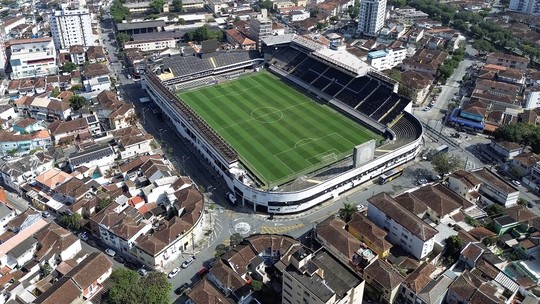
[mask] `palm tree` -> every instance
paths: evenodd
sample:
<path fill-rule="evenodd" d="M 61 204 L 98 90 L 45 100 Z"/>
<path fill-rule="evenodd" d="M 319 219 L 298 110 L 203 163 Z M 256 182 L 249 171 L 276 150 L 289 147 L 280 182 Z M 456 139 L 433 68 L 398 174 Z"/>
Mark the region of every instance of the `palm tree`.
<path fill-rule="evenodd" d="M 343 206 L 344 207 L 339 210 L 339 216 L 343 221 L 348 222 L 351 220 L 352 216 L 357 210 L 356 205 L 355 207 L 352 203 L 344 202 Z"/>

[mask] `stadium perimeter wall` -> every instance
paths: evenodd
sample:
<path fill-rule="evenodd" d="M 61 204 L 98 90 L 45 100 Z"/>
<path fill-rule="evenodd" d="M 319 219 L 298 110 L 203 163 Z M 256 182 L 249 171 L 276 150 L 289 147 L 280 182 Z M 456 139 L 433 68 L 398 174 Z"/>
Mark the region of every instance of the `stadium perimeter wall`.
<path fill-rule="evenodd" d="M 168 100 L 163 92 L 168 89 L 155 77 L 143 77 L 142 82 L 143 87 L 175 127 L 179 135 L 189 141 L 204 157 L 214 169 L 226 182 L 231 191 L 235 193 L 238 201 L 244 205 L 249 205 L 255 210 L 275 214 L 297 213 L 311 208 L 327 200 L 339 197 L 341 193 L 372 179 L 391 169 L 414 159 L 420 151 L 422 136 L 399 148 L 376 158 L 372 161 L 338 175 L 331 179 L 304 189 L 293 191 L 286 191 L 286 187 L 275 191 L 258 189 L 248 185 L 232 175 L 228 171 L 238 167 L 238 161 L 223 162 L 224 158 L 209 142 L 190 122 L 190 117 L 183 117 L 171 103 L 180 101 Z"/>

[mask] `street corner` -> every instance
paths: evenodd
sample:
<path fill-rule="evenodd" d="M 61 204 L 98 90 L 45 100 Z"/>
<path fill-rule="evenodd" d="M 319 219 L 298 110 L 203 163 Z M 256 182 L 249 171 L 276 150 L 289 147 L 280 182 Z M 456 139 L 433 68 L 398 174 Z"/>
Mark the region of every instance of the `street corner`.
<path fill-rule="evenodd" d="M 302 228 L 306 225 L 305 224 L 300 223 L 296 224 L 287 226 L 262 226 L 261 229 L 260 233 L 263 234 L 282 234 Z"/>

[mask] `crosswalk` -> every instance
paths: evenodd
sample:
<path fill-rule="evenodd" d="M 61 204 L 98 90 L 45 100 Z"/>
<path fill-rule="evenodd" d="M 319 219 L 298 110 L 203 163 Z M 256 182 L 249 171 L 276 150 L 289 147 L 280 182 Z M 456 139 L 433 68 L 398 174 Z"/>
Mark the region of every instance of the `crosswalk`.
<path fill-rule="evenodd" d="M 263 226 L 262 225 L 260 234 L 282 234 L 291 231 L 297 230 L 305 226 L 304 224 L 300 223 L 296 224 L 287 226 Z"/>

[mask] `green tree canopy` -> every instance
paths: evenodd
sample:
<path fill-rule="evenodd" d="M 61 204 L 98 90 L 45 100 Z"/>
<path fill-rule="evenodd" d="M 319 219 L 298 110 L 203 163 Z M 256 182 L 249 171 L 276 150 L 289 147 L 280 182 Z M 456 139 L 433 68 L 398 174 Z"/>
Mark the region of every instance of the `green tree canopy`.
<path fill-rule="evenodd" d="M 88 101 L 82 96 L 78 95 L 74 95 L 70 97 L 69 101 L 70 105 L 74 110 L 78 110 L 88 105 Z"/>
<path fill-rule="evenodd" d="M 122 44 L 131 40 L 131 36 L 127 34 L 123 33 L 118 33 L 116 36 L 117 40 Z"/>
<path fill-rule="evenodd" d="M 261 9 L 265 9 L 270 10 L 273 8 L 273 2 L 270 0 L 263 0 L 265 1 L 260 1 L 259 5 Z"/>
<path fill-rule="evenodd" d="M 59 87 L 54 87 L 54 88 L 50 95 L 52 97 L 57 97 L 59 95 L 61 91 Z"/>
<path fill-rule="evenodd" d="M 479 51 L 484 52 L 491 52 L 495 50 L 495 49 L 492 43 L 484 39 L 478 39 L 473 42 L 472 46 Z"/>
<path fill-rule="evenodd" d="M 501 215 L 504 213 L 505 209 L 504 207 L 498 204 L 492 204 L 487 210 L 488 215 L 490 216 L 494 216 Z"/>
<path fill-rule="evenodd" d="M 82 216 L 78 213 L 74 213 L 70 215 L 62 215 L 59 219 L 60 223 L 64 226 L 70 229 L 79 230 L 82 226 Z"/>
<path fill-rule="evenodd" d="M 162 304 L 169 303 L 168 295 L 172 288 L 172 287 L 165 274 L 157 271 L 151 272 L 146 277 L 141 277 L 134 271 L 124 268 L 118 268 L 112 271 L 111 279 L 114 283 L 109 290 L 109 295 L 108 299 L 110 304 L 147 304 L 145 303 Z"/>
<path fill-rule="evenodd" d="M 462 240 L 456 235 L 452 235 L 446 239 L 446 246 L 445 248 L 446 250 L 444 255 L 446 256 L 448 261 L 451 263 L 455 262 L 459 257 L 459 255 L 464 245 Z"/>
<path fill-rule="evenodd" d="M 222 30 L 218 30 L 214 31 L 210 29 L 209 29 L 208 25 L 204 25 L 204 26 L 198 28 L 192 31 L 187 32 L 184 36 L 184 40 L 189 41 L 203 41 L 213 39 L 222 40 L 223 38 L 223 32 Z"/>
<path fill-rule="evenodd" d="M 356 206 L 354 204 L 350 203 L 344 202 L 343 207 L 338 211 L 339 216 L 343 221 L 348 222 L 351 220 L 352 216 L 357 210 Z"/>
<path fill-rule="evenodd" d="M 183 4 L 182 0 L 173 0 L 172 4 L 174 12 L 179 12 L 179 13 L 183 12 Z"/>
<path fill-rule="evenodd" d="M 75 63 L 71 62 L 66 62 L 61 68 L 62 71 L 65 72 L 70 73 L 78 68 L 78 67 Z"/>
<path fill-rule="evenodd" d="M 124 6 L 120 0 L 114 0 L 111 5 L 110 9 L 110 13 L 114 20 L 118 23 L 125 19 L 130 15 L 130 12 L 128 8 Z"/>
<path fill-rule="evenodd" d="M 457 169 L 464 168 L 465 163 L 464 163 L 463 159 L 458 156 L 459 155 L 454 155 L 446 153 L 439 153 L 432 158 L 431 163 L 435 171 L 441 176 L 448 174 L 457 170 Z"/>
<path fill-rule="evenodd" d="M 158 14 L 162 12 L 163 11 L 163 7 L 166 2 L 165 0 L 154 0 L 150 3 L 150 7 L 154 10 L 154 12 Z"/>

